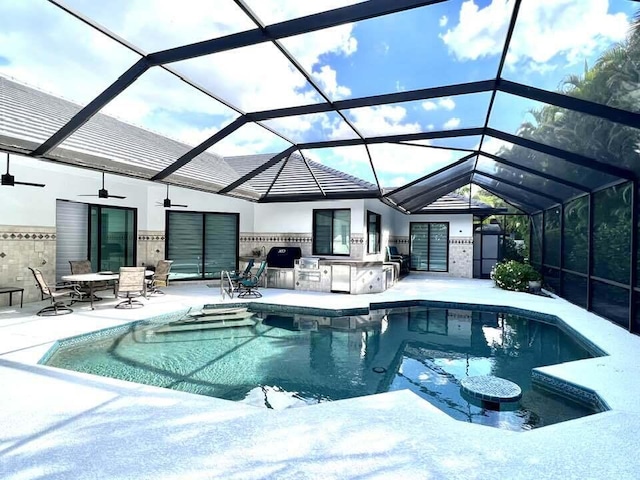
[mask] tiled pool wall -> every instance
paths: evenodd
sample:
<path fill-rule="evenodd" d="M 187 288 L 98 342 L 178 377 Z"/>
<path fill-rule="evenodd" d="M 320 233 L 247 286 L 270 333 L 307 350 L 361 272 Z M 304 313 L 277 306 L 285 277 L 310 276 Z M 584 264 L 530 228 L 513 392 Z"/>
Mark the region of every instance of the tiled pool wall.
<path fill-rule="evenodd" d="M 70 346 L 93 341 L 102 338 L 122 334 L 132 330 L 139 325 L 147 325 L 153 323 L 164 323 L 178 320 L 195 308 L 191 307 L 177 310 L 145 319 L 136 320 L 125 324 L 106 328 L 57 340 L 48 350 L 38 362 L 38 364 L 46 364 L 59 348 Z"/>
<path fill-rule="evenodd" d="M 594 357 L 607 355 L 607 353 L 556 316 L 515 307 L 491 305 L 418 300 L 371 303 L 369 307 L 338 309 L 332 309 L 291 305 L 284 305 L 256 302 L 237 302 L 221 304 L 205 304 L 202 308 L 247 308 L 251 311 L 297 314 L 332 317 L 369 315 L 371 311 L 413 307 L 417 306 L 444 309 L 457 309 L 510 314 L 528 317 L 557 327 L 567 334 Z M 183 317 L 192 310 L 201 307 L 189 307 L 125 324 L 67 338 L 56 341 L 40 360 L 38 364 L 46 364 L 59 348 L 92 341 L 97 339 L 120 334 L 133 330 L 136 326 L 175 321 Z M 534 369 L 532 373 L 532 382 L 535 387 L 570 399 L 600 412 L 610 410 L 609 406 L 592 390 L 552 376 Z M 385 378 L 390 373 L 385 372 Z"/>
<path fill-rule="evenodd" d="M 573 400 L 573 401 L 587 406 L 597 412 L 601 412 L 610 410 L 609 406 L 597 393 L 592 390 L 565 380 L 562 380 L 540 371 L 533 369 L 531 377 L 534 388 L 543 390 Z"/>

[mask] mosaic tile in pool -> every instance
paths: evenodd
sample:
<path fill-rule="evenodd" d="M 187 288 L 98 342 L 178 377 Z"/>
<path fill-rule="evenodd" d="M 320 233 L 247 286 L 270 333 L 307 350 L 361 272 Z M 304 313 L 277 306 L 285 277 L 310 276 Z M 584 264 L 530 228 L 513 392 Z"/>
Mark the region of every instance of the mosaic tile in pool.
<path fill-rule="evenodd" d="M 453 308 L 432 308 L 420 305 L 373 310 L 366 315 L 359 311 L 347 316 L 329 316 L 326 309 L 314 316 L 306 308 L 295 314 L 290 306 L 279 312 L 276 306 L 264 305 L 255 312 L 250 326 L 159 333 L 166 322 L 138 322 L 125 329 L 95 335 L 86 341 L 81 337 L 63 341 L 44 361 L 48 365 L 278 409 L 366 395 L 407 388 L 456 419 L 518 431 L 531 429 L 595 413 L 603 408 L 593 401 L 593 392 L 584 396 L 592 400 L 589 405 L 556 395 L 532 382 L 532 368 L 587 358 L 594 356 L 583 345 L 555 324 L 555 316 L 546 320 L 529 318 L 520 315 Z M 510 380 L 522 388 L 522 399 L 498 410 L 462 393 L 459 383 L 464 377 L 489 374 Z M 571 385 L 573 399 L 579 398 L 580 388 Z M 251 304 L 251 310 L 260 308 L 259 304 Z"/>

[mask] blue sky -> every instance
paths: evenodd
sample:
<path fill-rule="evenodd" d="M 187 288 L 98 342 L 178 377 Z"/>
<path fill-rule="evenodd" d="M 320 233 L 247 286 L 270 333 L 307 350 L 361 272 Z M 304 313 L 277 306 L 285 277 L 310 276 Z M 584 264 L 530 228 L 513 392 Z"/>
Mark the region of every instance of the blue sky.
<path fill-rule="evenodd" d="M 513 4 L 511 0 L 450 0 L 436 5 L 291 38 L 282 42 L 333 100 L 489 79 L 495 76 Z M 44 0 L 4 0 L 0 5 L 0 16 L 13 19 L 0 31 L 0 75 L 5 75 L 85 105 L 140 57 L 86 26 Z M 508 79 L 555 91 L 566 74 L 582 72 L 585 60 L 591 65 L 603 50 L 623 39 L 638 3 L 624 0 L 524 0 L 503 74 Z M 65 3 L 148 52 L 254 28 L 231 0 L 204 2 L 197 0 L 156 0 L 152 10 L 146 0 L 116 0 L 109 2 L 69 0 Z M 245 112 L 320 102 L 321 98 L 271 43 L 176 63 L 171 66 Z M 152 69 L 104 109 L 104 113 L 195 145 L 231 122 L 238 113 L 192 89 L 160 69 Z M 346 111 L 345 115 L 366 136 L 483 126 L 490 94 L 477 94 Z M 401 185 L 459 159 L 464 153 L 407 146 L 383 145 L 370 149 L 382 186 Z M 354 133 L 335 113 L 274 120 L 268 124 L 295 142 L 355 137 Z M 224 155 L 276 152 L 287 147 L 287 142 L 261 128 L 249 124 L 210 149 Z M 310 2 L 275 0 L 252 0 L 247 4 L 267 24 L 357 2 L 330 0 Z M 362 178 L 374 181 L 364 147 L 307 152 L 313 159 Z M 511 99 L 497 103 L 490 124 L 514 133 L 534 103 L 525 100 Z M 477 138 L 432 141 L 431 144 L 471 148 L 478 144 Z M 501 146 L 495 141 L 486 146 L 493 151 Z"/>

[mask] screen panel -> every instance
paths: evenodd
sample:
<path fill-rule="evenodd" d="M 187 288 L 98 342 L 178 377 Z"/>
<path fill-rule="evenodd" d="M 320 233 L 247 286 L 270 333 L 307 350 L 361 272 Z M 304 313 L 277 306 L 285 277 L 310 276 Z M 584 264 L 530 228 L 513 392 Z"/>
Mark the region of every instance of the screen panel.
<path fill-rule="evenodd" d="M 560 265 L 560 229 L 561 209 L 556 207 L 545 211 L 544 218 L 544 264 L 559 267 Z"/>
<path fill-rule="evenodd" d="M 588 233 L 589 211 L 589 201 L 588 196 L 584 196 L 566 204 L 564 208 L 563 255 L 563 267 L 575 271 L 583 273 L 588 273 Z"/>
<path fill-rule="evenodd" d="M 593 227 L 593 275 L 625 284 L 629 284 L 630 264 L 631 231 L 630 182 L 609 188 L 594 194 L 593 199 L 594 204 Z"/>

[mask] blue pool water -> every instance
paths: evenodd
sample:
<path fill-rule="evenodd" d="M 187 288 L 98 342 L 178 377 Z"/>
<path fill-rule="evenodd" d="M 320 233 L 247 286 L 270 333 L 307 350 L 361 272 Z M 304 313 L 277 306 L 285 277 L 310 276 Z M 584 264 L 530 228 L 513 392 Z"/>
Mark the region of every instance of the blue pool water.
<path fill-rule="evenodd" d="M 543 426 L 595 413 L 594 409 L 549 393 L 532 385 L 531 371 L 535 367 L 588 358 L 593 355 L 561 329 L 545 322 L 510 314 L 414 306 L 372 311 L 365 315 L 331 316 L 255 311 L 252 326 L 167 333 L 160 333 L 153 324 L 138 324 L 127 331 L 89 341 L 72 342 L 57 349 L 46 361 L 47 365 L 274 408 L 285 408 L 403 389 L 409 389 L 456 419 L 519 431 Z M 460 382 L 465 376 L 493 374 L 517 383 L 524 393 L 521 399 L 496 411 L 461 393 Z"/>

